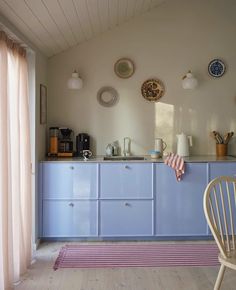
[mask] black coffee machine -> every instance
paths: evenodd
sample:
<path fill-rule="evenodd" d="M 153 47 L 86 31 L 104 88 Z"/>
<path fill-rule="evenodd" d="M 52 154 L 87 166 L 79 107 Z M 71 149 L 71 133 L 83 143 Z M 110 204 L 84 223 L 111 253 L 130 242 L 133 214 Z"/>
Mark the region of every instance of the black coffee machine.
<path fill-rule="evenodd" d="M 84 133 L 81 133 L 76 136 L 76 152 L 77 156 L 81 156 L 82 158 L 83 154 L 83 150 L 89 150 L 90 148 L 90 136 L 88 134 Z"/>
<path fill-rule="evenodd" d="M 58 154 L 56 154 L 60 157 L 72 157 L 73 155 L 73 136 L 74 134 L 72 129 L 64 127 L 60 127 L 59 130 L 59 139 Z"/>

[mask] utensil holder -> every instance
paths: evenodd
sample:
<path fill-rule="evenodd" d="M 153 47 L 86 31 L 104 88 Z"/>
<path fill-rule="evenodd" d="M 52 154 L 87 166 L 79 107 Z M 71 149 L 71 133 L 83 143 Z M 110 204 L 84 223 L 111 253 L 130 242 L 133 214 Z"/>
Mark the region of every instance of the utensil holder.
<path fill-rule="evenodd" d="M 216 144 L 216 156 L 220 157 L 223 156 L 227 156 L 227 151 L 228 147 L 227 144 Z"/>

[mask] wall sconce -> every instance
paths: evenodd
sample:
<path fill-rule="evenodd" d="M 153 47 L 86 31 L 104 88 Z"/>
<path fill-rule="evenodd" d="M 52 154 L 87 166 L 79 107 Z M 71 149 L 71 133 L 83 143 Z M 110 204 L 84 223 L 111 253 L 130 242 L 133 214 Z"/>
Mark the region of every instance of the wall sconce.
<path fill-rule="evenodd" d="M 187 74 L 183 76 L 182 81 L 182 87 L 185 89 L 195 89 L 197 87 L 198 83 L 198 81 L 191 72 L 190 69 Z"/>
<path fill-rule="evenodd" d="M 83 82 L 81 78 L 80 79 L 78 72 L 76 70 L 72 73 L 72 77 L 68 80 L 67 85 L 69 89 L 74 90 L 78 90 L 82 88 L 83 86 Z"/>

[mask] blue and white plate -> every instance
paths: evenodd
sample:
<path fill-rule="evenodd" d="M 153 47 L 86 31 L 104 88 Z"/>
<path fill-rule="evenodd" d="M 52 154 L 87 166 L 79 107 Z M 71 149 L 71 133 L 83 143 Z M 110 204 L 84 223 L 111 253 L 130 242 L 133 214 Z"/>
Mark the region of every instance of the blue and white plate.
<path fill-rule="evenodd" d="M 208 71 L 210 75 L 217 78 L 223 76 L 223 73 L 224 75 L 226 69 L 225 65 L 223 61 L 219 59 L 214 59 L 209 63 L 208 67 Z"/>

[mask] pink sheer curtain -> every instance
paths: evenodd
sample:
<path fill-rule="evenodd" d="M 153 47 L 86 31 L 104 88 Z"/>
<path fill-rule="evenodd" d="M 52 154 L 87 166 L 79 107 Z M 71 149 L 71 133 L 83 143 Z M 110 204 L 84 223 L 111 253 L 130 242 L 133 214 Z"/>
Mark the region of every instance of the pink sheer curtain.
<path fill-rule="evenodd" d="M 11 289 L 13 284 L 20 282 L 20 275 L 25 272 L 31 261 L 31 171 L 30 148 L 29 106 L 27 61 L 25 55 L 25 50 L 15 44 L 8 38 L 4 32 L 0 32 L 0 146 L 0 247 L 0 289 Z"/>

